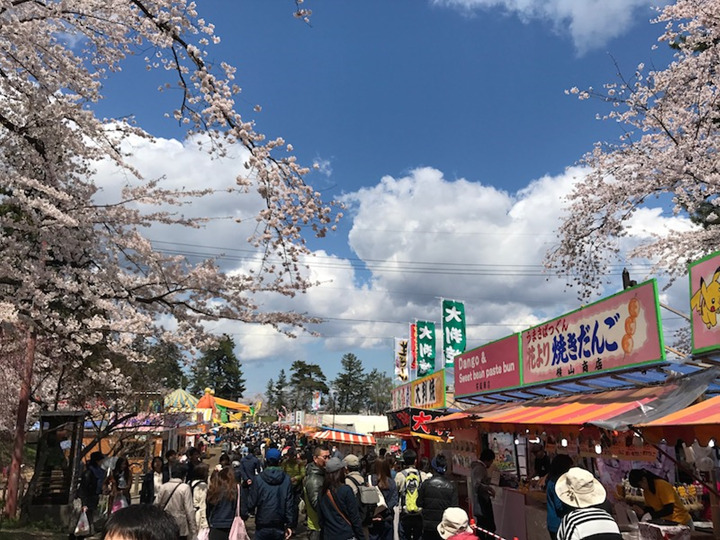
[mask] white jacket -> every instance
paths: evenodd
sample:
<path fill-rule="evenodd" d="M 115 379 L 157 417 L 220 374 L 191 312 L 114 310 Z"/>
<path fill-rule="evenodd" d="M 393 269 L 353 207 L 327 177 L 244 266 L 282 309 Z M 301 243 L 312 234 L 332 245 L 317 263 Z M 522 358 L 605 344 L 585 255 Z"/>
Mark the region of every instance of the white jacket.
<path fill-rule="evenodd" d="M 188 538 L 194 538 L 197 534 L 198 527 L 196 522 L 195 511 L 190 486 L 186 484 L 179 478 L 173 478 L 163 484 L 156 498 L 156 504 L 162 508 L 174 518 L 179 527 L 181 536 L 188 536 Z"/>

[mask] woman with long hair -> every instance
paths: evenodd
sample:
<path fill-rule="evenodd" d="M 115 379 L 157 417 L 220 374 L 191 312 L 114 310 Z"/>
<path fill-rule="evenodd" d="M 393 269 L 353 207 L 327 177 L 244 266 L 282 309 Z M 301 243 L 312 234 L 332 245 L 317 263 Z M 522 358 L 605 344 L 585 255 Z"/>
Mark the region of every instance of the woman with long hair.
<path fill-rule="evenodd" d="M 345 466 L 339 458 L 334 457 L 327 461 L 325 468 L 324 482 L 322 487 L 318 505 L 323 536 L 328 539 L 339 540 L 361 539 L 365 537 L 360 516 L 357 499 L 351 488 L 345 484 Z"/>
<path fill-rule="evenodd" d="M 392 540 L 394 531 L 393 524 L 395 507 L 398 503 L 399 495 L 396 484 L 392 477 L 389 455 L 385 457 L 377 459 L 374 464 L 375 472 L 371 477 L 370 484 L 378 487 L 383 495 L 387 509 L 375 517 L 369 528 L 369 540 Z"/>
<path fill-rule="evenodd" d="M 653 519 L 663 519 L 692 527 L 692 519 L 675 489 L 670 483 L 647 470 L 641 469 L 632 469 L 629 474 L 628 480 L 631 486 L 642 489 L 646 507 L 642 508 L 636 505 L 634 509 L 639 517 L 648 512 Z"/>
<path fill-rule="evenodd" d="M 117 458 L 115 465 L 111 473 L 106 480 L 106 490 L 109 494 L 109 499 L 108 503 L 111 513 L 130 505 L 130 489 L 132 482 L 132 477 L 129 465 L 129 460 L 122 456 Z"/>
<path fill-rule="evenodd" d="M 164 463 L 162 458 L 158 456 L 154 456 L 151 462 L 151 470 L 144 475 L 140 495 L 140 504 L 153 504 L 155 501 L 155 497 L 165 480 L 163 472 Z"/>
<path fill-rule="evenodd" d="M 563 454 L 558 454 L 552 459 L 547 477 L 546 489 L 547 509 L 547 528 L 552 540 L 557 540 L 557 532 L 563 517 L 571 510 L 561 501 L 557 495 L 555 488 L 558 479 L 570 469 L 574 465 L 573 460 L 569 455 Z"/>
<path fill-rule="evenodd" d="M 213 472 L 211 478 L 206 497 L 207 505 L 206 515 L 209 528 L 209 540 L 227 540 L 236 514 L 236 508 L 239 490 L 232 467 L 225 467 L 220 470 Z"/>

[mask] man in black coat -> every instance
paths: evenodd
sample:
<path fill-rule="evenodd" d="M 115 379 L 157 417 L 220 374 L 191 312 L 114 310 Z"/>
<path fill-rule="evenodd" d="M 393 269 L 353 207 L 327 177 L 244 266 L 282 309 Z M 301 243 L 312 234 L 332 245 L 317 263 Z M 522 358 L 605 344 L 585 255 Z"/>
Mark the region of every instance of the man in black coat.
<path fill-rule="evenodd" d="M 290 478 L 279 466 L 281 454 L 277 448 L 271 448 L 266 451 L 266 458 L 267 468 L 257 476 L 250 486 L 248 501 L 248 509 L 250 513 L 255 513 L 255 540 L 283 540 L 290 537 L 297 524 L 294 509 L 294 497 Z"/>
<path fill-rule="evenodd" d="M 457 486 L 444 476 L 447 470 L 447 458 L 442 454 L 438 454 L 431 462 L 434 475 L 421 483 L 418 495 L 418 506 L 420 506 L 423 520 L 423 540 L 442 540 L 436 528 L 442 520 L 445 509 L 459 506 Z"/>

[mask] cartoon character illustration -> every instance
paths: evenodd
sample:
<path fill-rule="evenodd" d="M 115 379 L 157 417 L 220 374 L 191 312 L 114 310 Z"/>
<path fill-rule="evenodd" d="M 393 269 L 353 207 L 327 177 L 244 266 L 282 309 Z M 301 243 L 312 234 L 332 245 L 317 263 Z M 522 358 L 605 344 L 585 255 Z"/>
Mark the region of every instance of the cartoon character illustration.
<path fill-rule="evenodd" d="M 720 266 L 715 271 L 708 285 L 701 276 L 700 283 L 700 288 L 694 292 L 691 298 L 691 310 L 696 310 L 709 330 L 717 325 L 717 313 L 720 308 L 720 283 L 717 278 L 720 278 Z"/>

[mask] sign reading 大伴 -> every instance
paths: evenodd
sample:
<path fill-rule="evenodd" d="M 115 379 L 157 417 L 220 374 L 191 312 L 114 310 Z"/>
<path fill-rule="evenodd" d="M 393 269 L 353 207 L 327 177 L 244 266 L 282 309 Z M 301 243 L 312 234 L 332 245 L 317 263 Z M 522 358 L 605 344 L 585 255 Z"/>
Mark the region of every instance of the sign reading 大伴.
<path fill-rule="evenodd" d="M 718 322 L 718 314 L 720 310 L 720 252 L 716 252 L 694 263 L 689 266 L 691 319 L 692 337 L 692 352 L 696 354 L 720 349 L 720 326 Z"/>

